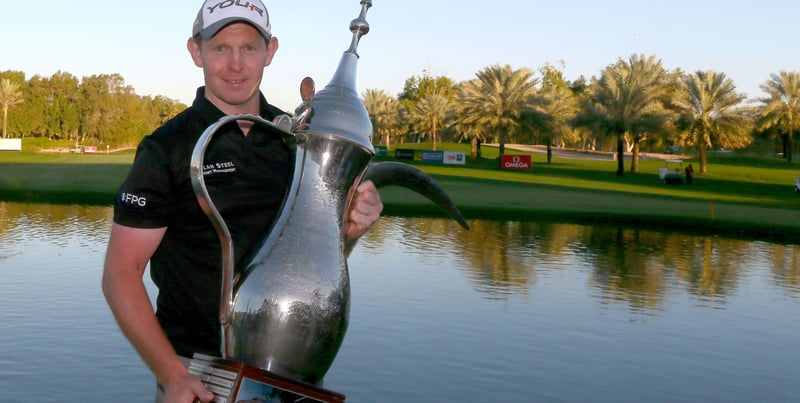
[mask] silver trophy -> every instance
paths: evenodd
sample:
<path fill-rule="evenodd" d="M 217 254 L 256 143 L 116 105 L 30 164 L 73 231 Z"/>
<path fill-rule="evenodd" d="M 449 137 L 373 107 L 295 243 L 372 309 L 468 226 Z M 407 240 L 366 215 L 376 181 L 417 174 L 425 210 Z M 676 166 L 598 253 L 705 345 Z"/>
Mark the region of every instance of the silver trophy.
<path fill-rule="evenodd" d="M 427 175 L 413 166 L 392 162 L 372 163 L 375 153 L 371 143 L 372 125 L 365 107 L 355 89 L 359 40 L 370 30 L 365 16 L 372 4 L 372 0 L 361 0 L 361 14 L 351 22 L 352 42 L 342 56 L 334 76 L 324 89 L 315 93 L 313 81 L 307 77 L 301 84 L 301 102 L 293 117 L 282 116 L 272 123 L 252 114 L 226 116 L 206 129 L 196 144 L 191 161 L 192 183 L 199 203 L 214 225 L 222 246 L 222 297 L 219 316 L 222 329 L 221 358 L 251 365 L 274 374 L 318 386 L 333 362 L 347 331 L 350 303 L 350 286 L 347 259 L 351 245 L 346 244 L 343 228 L 356 186 L 363 180 L 373 180 L 377 186 L 396 185 L 414 190 L 436 203 L 467 229 L 467 224 L 458 209 L 440 187 Z M 242 119 L 273 127 L 295 139 L 294 174 L 282 207 L 270 231 L 238 275 L 234 275 L 233 248 L 230 233 L 210 198 L 205 186 L 202 171 L 205 150 L 218 128 L 231 121 Z"/>

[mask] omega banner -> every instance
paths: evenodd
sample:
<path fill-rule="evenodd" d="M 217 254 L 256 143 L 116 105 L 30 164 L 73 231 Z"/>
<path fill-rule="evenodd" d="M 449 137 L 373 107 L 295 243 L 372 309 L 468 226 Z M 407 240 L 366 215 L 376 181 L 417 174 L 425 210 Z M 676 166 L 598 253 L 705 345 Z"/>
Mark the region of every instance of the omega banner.
<path fill-rule="evenodd" d="M 502 163 L 501 165 L 503 170 L 530 170 L 531 166 L 531 155 L 506 155 L 508 154 L 502 156 Z"/>

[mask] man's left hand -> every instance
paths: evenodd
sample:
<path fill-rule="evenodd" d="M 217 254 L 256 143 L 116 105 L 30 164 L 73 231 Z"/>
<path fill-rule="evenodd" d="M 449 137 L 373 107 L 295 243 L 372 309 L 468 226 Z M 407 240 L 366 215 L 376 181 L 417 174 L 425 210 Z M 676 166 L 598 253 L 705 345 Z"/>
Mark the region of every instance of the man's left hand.
<path fill-rule="evenodd" d="M 345 235 L 348 241 L 355 241 L 365 233 L 378 219 L 383 209 L 383 205 L 380 199 L 380 195 L 372 181 L 367 180 L 363 182 L 357 187 L 352 203 L 347 222 L 345 226 Z"/>

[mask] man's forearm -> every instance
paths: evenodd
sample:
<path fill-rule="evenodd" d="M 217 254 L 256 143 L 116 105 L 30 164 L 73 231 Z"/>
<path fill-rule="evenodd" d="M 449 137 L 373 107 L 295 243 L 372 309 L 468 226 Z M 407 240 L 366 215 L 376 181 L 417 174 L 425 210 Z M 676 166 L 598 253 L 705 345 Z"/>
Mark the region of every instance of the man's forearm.
<path fill-rule="evenodd" d="M 105 275 L 103 281 L 103 290 L 109 305 L 122 332 L 151 370 L 160 384 L 165 385 L 169 383 L 173 377 L 185 376 L 186 370 L 165 335 L 158 322 L 143 283 L 141 277 L 120 275 L 118 271 L 116 275 Z"/>

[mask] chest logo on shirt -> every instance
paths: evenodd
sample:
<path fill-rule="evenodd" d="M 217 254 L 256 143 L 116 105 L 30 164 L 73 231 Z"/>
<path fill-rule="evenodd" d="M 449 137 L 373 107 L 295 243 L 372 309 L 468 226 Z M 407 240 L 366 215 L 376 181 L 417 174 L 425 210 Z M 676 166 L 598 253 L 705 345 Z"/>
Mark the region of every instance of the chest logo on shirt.
<path fill-rule="evenodd" d="M 232 161 L 226 162 L 221 162 L 205 164 L 203 168 L 203 175 L 206 176 L 214 174 L 231 173 L 236 172 L 236 167 Z"/>

